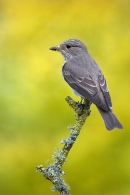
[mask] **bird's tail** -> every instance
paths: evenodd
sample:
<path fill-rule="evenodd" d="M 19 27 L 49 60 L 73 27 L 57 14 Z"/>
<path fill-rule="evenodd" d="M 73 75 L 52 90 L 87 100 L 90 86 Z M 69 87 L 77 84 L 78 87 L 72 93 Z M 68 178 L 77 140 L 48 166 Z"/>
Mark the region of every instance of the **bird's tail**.
<path fill-rule="evenodd" d="M 114 128 L 123 129 L 123 127 L 119 121 L 116 117 L 114 113 L 113 114 L 112 110 L 106 111 L 102 110 L 101 108 L 97 107 L 102 117 L 104 122 L 107 129 L 108 130 L 113 130 Z"/>

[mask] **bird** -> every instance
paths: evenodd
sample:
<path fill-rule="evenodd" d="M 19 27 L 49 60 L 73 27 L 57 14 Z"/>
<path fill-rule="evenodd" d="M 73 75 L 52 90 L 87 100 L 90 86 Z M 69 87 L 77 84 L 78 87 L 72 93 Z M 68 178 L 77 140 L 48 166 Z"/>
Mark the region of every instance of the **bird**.
<path fill-rule="evenodd" d="M 88 99 L 91 103 L 95 104 L 105 124 L 107 130 L 113 130 L 114 128 L 123 129 L 122 125 L 117 118 L 112 109 L 112 103 L 111 99 L 106 80 L 99 66 L 96 62 L 90 55 L 86 46 L 84 43 L 77 39 L 72 39 L 67 40 L 56 46 L 51 47 L 50 50 L 55 51 L 57 51 L 61 53 L 64 59 L 64 63 L 62 67 L 62 74 L 64 79 L 72 89 L 75 95 L 79 96 L 83 99 Z"/>

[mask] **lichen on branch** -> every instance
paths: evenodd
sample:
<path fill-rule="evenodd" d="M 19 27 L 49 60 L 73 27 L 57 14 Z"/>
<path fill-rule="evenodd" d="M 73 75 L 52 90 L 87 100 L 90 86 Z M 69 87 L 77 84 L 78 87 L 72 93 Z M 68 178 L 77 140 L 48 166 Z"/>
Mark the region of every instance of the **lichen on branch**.
<path fill-rule="evenodd" d="M 64 139 L 59 143 L 64 144 L 63 148 L 61 150 L 57 149 L 55 149 L 53 156 L 54 163 L 49 165 L 48 167 L 44 167 L 43 165 L 37 166 L 36 169 L 37 171 L 42 173 L 45 178 L 49 180 L 53 183 L 53 187 L 52 190 L 55 191 L 60 191 L 58 192 L 62 195 L 70 195 L 70 191 L 69 193 L 70 187 L 65 182 L 62 176 L 65 174 L 63 170 L 62 171 L 62 167 L 65 162 L 70 150 L 75 142 L 84 124 L 86 119 L 90 114 L 90 109 L 91 101 L 90 103 L 87 99 L 83 100 L 83 103 L 75 102 L 71 97 L 67 96 L 65 100 L 74 111 L 75 113 L 75 122 L 74 126 L 69 126 L 68 129 L 70 130 L 70 134 L 68 138 Z"/>

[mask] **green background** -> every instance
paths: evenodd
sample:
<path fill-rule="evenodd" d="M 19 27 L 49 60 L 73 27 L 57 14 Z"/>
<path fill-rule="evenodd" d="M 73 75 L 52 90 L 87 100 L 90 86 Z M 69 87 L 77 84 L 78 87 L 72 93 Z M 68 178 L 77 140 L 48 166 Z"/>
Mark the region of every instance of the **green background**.
<path fill-rule="evenodd" d="M 106 130 L 102 120 L 95 106 L 91 107 L 91 115 L 87 120 L 83 128 L 79 137 L 71 151 L 63 168 L 66 174 L 65 179 L 71 188 L 71 194 L 82 195 L 130 195 L 130 123 L 130 105 L 129 101 L 130 97 L 130 0 L 85 0 L 76 1 L 74 0 L 25 0 L 0 0 L 0 195 L 7 195 L 11 194 L 18 195 L 49 195 L 53 194 L 50 189 L 52 185 L 49 181 L 45 180 L 41 174 L 37 173 L 35 167 L 41 164 L 46 165 L 46 161 L 51 158 L 54 148 L 61 148 L 60 141 L 69 135 L 68 126 L 74 123 L 74 114 L 67 104 L 64 99 L 68 95 L 77 100 L 81 100 L 74 95 L 68 85 L 64 82 L 61 72 L 61 67 L 63 63 L 63 58 L 59 53 L 50 51 L 49 48 L 59 44 L 69 38 L 76 38 L 82 40 L 87 46 L 90 53 L 100 66 L 107 80 L 113 103 L 113 109 L 119 119 L 124 126 L 124 130 L 116 130 L 109 132 Z"/>

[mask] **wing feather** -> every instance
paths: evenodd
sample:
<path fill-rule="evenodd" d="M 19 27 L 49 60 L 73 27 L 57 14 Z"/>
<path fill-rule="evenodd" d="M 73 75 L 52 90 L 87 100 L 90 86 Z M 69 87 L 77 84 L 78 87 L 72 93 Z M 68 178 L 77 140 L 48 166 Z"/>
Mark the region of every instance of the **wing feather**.
<path fill-rule="evenodd" d="M 106 81 L 104 77 L 104 75 L 102 75 L 101 71 L 100 74 L 98 76 L 98 80 L 102 91 L 104 95 L 106 101 L 109 108 L 112 109 L 112 104 L 110 95 L 108 89 Z"/>
<path fill-rule="evenodd" d="M 89 74 L 85 76 L 87 77 L 77 77 L 77 78 L 68 71 L 63 71 L 63 75 L 65 79 L 66 80 L 71 84 L 76 84 L 81 87 L 81 88 L 85 90 L 92 95 L 96 93 L 97 91 L 97 86 L 94 81 L 93 82 L 91 75 Z"/>
<path fill-rule="evenodd" d="M 81 72 L 76 66 L 74 70 L 73 68 L 72 70 L 71 65 L 69 62 L 67 62 L 63 65 L 62 69 L 62 73 L 65 80 L 72 88 L 75 92 L 82 97 L 87 99 L 93 103 L 95 104 L 102 109 L 107 111 L 109 106 L 111 105 L 110 102 L 111 102 L 109 96 L 110 98 L 108 91 L 107 93 L 106 80 L 105 82 L 102 76 L 101 78 L 102 74 L 99 78 L 100 84 L 95 82 L 95 81 L 92 77 L 90 73 L 85 69 L 84 73 L 83 70 Z M 79 71 L 79 77 L 77 77 L 77 71 Z M 102 90 L 102 94 L 101 92 Z M 81 76 L 82 75 L 84 76 Z"/>

